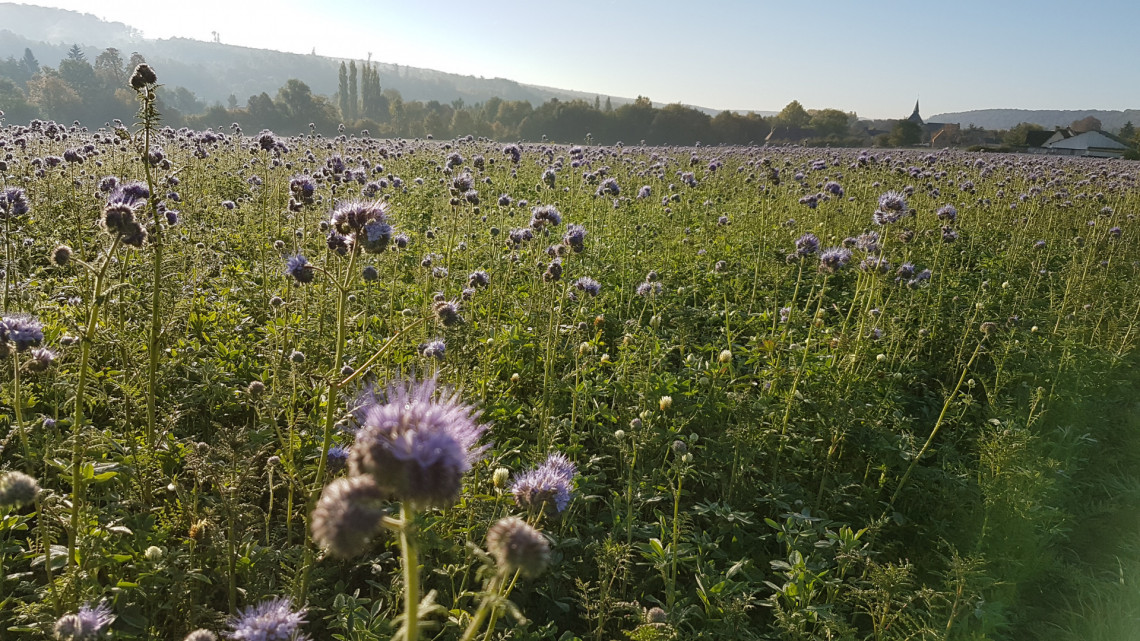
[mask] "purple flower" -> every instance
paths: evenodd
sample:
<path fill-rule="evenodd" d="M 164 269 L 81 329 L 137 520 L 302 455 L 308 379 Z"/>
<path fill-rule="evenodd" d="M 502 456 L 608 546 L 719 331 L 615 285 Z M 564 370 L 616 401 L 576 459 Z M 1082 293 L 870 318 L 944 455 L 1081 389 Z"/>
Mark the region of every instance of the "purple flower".
<path fill-rule="evenodd" d="M 828 192 L 838 197 L 842 197 L 845 193 L 843 187 L 838 183 L 834 181 L 828 181 L 824 186 L 824 191 Z"/>
<path fill-rule="evenodd" d="M 8 316 L 0 320 L 0 350 L 6 349 L 8 340 L 15 344 L 17 351 L 22 352 L 30 348 L 39 346 L 43 340 L 42 324 L 33 318 L 24 316 Z"/>
<path fill-rule="evenodd" d="M 617 197 L 620 193 L 620 187 L 614 178 L 605 178 L 596 190 L 596 195 L 600 196 L 607 195 Z"/>
<path fill-rule="evenodd" d="M 580 277 L 575 283 L 575 287 L 579 290 L 584 291 L 592 296 L 596 296 L 600 293 L 601 286 L 599 282 L 591 278 L 587 277 Z"/>
<path fill-rule="evenodd" d="M 851 253 L 848 249 L 840 247 L 834 247 L 823 251 L 820 255 L 820 271 L 827 273 L 834 273 L 847 264 L 851 257 Z"/>
<path fill-rule="evenodd" d="M 637 199 L 644 199 L 650 197 L 652 191 L 650 186 L 646 185 L 640 188 L 637 194 Z"/>
<path fill-rule="evenodd" d="M 303 255 L 297 254 L 286 259 L 286 272 L 298 282 L 304 284 L 311 283 L 315 277 L 315 273 L 314 269 Z"/>
<path fill-rule="evenodd" d="M 306 622 L 304 608 L 294 613 L 292 601 L 287 597 L 277 597 L 243 609 L 235 616 L 229 619 L 228 624 L 231 629 L 230 638 L 242 641 L 299 641 L 309 638 L 299 632 L 300 626 Z"/>
<path fill-rule="evenodd" d="M 381 393 L 374 389 L 365 392 L 353 414 L 361 425 L 349 460 L 350 470 L 354 476 L 370 475 L 379 488 L 418 508 L 443 507 L 452 503 L 459 494 L 462 477 L 481 456 L 487 447 L 477 445 L 488 426 L 479 422 L 480 412 L 472 406 L 464 404 L 457 393 L 446 391 L 436 394 L 437 381 L 433 378 L 419 383 L 413 380 L 393 384 Z"/>
<path fill-rule="evenodd" d="M 576 253 L 581 253 L 584 249 L 584 242 L 587 232 L 583 226 L 576 224 L 570 224 L 566 232 L 563 237 L 563 243 L 569 246 Z"/>
<path fill-rule="evenodd" d="M 76 613 L 65 615 L 58 619 L 54 627 L 55 636 L 62 641 L 85 641 L 92 640 L 98 637 L 106 627 L 114 621 L 115 617 L 111 612 L 110 607 L 106 602 L 100 602 L 98 606 L 92 607 L 88 604 L 81 606 Z"/>
<path fill-rule="evenodd" d="M 469 275 L 468 280 L 469 287 L 487 287 L 489 284 L 489 276 L 485 270 L 476 270 Z"/>
<path fill-rule="evenodd" d="M 24 189 L 14 187 L 5 189 L 0 194 L 0 219 L 14 218 L 26 214 L 29 210 L 29 206 Z"/>
<path fill-rule="evenodd" d="M 938 219 L 947 221 L 952 223 L 956 220 L 958 213 L 957 209 L 952 205 L 948 204 L 937 210 L 936 215 Z"/>
<path fill-rule="evenodd" d="M 820 245 L 818 237 L 811 233 L 805 233 L 800 238 L 795 241 L 797 255 L 802 256 L 807 256 L 818 252 Z"/>
<path fill-rule="evenodd" d="M 561 224 L 561 215 L 557 208 L 552 205 L 541 205 L 533 208 L 530 226 L 536 230 L 540 230 L 548 224 L 552 226 L 557 226 Z"/>
<path fill-rule="evenodd" d="M 894 223 L 901 219 L 907 210 L 907 204 L 904 195 L 895 191 L 888 191 L 880 196 L 878 200 L 878 208 L 874 213 L 874 220 L 876 224 L 883 225 Z"/>
<path fill-rule="evenodd" d="M 517 504 L 528 511 L 552 513 L 562 513 L 569 504 L 573 480 L 576 474 L 576 466 L 560 453 L 553 453 L 540 465 L 518 476 L 512 485 L 511 490 Z"/>
<path fill-rule="evenodd" d="M 425 358 L 434 358 L 438 360 L 444 360 L 446 353 L 446 343 L 441 339 L 437 339 L 419 346 L 419 351 Z"/>

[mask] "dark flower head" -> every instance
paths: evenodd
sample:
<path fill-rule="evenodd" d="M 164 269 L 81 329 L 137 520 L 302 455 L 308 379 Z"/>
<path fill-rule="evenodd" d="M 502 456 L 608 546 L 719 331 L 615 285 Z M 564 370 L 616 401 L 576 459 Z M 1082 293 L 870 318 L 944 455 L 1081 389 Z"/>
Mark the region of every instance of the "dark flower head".
<path fill-rule="evenodd" d="M 536 230 L 540 230 L 548 224 L 552 226 L 557 226 L 561 224 L 561 215 L 557 208 L 552 205 L 541 205 L 533 208 L 530 226 Z"/>
<path fill-rule="evenodd" d="M 112 204 L 122 204 L 135 209 L 150 197 L 150 191 L 145 183 L 138 181 L 131 182 L 119 185 L 115 188 L 108 200 L 108 207 Z"/>
<path fill-rule="evenodd" d="M 61 641 L 86 641 L 96 639 L 103 631 L 109 625 L 114 621 L 115 617 L 111 612 L 110 607 L 106 602 L 100 602 L 98 606 L 92 607 L 88 604 L 82 605 L 76 613 L 63 616 L 55 624 L 54 629 L 55 637 Z"/>
<path fill-rule="evenodd" d="M 350 471 L 353 476 L 370 475 L 379 488 L 418 508 L 443 507 L 452 503 L 460 492 L 462 477 L 481 456 L 487 447 L 477 445 L 488 426 L 479 422 L 480 411 L 462 402 L 457 392 L 447 391 L 436 394 L 437 383 L 434 378 L 421 382 L 411 380 L 392 384 L 380 394 L 374 388 L 363 395 L 354 415 L 361 426 L 349 460 Z"/>
<path fill-rule="evenodd" d="M 36 348 L 31 350 L 30 354 L 31 358 L 24 366 L 29 373 L 41 373 L 48 370 L 54 362 L 56 357 L 56 353 L 46 348 Z"/>
<path fill-rule="evenodd" d="M 485 270 L 476 270 L 469 275 L 468 280 L 469 287 L 487 287 L 489 284 L 489 277 Z"/>
<path fill-rule="evenodd" d="M 384 514 L 382 503 L 383 493 L 370 476 L 356 476 L 348 478 L 338 478 L 325 487 L 317 504 L 311 513 L 313 540 L 332 555 L 341 558 L 349 558 L 360 554 L 371 537 L 377 532 Z M 330 449 L 330 464 L 332 460 L 332 453 Z"/>
<path fill-rule="evenodd" d="M 28 213 L 29 207 L 25 191 L 21 188 L 11 187 L 0 191 L 0 219 L 15 218 Z"/>
<path fill-rule="evenodd" d="M 446 350 L 446 343 L 441 339 L 437 339 L 423 344 L 419 346 L 419 351 L 425 358 L 434 358 L 438 360 L 442 360 L 445 358 Z"/>
<path fill-rule="evenodd" d="M 795 241 L 796 249 L 796 253 L 800 256 L 806 256 L 814 254 L 819 251 L 820 243 L 818 237 L 811 233 L 806 233 Z"/>
<path fill-rule="evenodd" d="M 835 273 L 849 262 L 852 253 L 848 249 L 839 247 L 834 247 L 823 251 L 820 255 L 820 271 L 827 273 Z"/>
<path fill-rule="evenodd" d="M 856 238 L 854 243 L 855 247 L 867 253 L 878 253 L 881 249 L 879 242 L 881 238 L 877 232 L 872 231 L 862 234 Z"/>
<path fill-rule="evenodd" d="M 829 192 L 829 193 L 838 197 L 842 197 L 845 193 L 843 187 L 838 183 L 834 181 L 828 181 L 824 186 L 824 191 Z"/>
<path fill-rule="evenodd" d="M 586 230 L 583 226 L 576 224 L 570 224 L 566 232 L 563 237 L 563 243 L 569 246 L 576 253 L 581 253 L 584 249 L 584 240 L 587 234 Z"/>
<path fill-rule="evenodd" d="M 376 254 L 381 253 L 387 248 L 388 244 L 391 239 L 393 229 L 389 223 L 378 220 L 371 220 L 365 224 L 363 230 L 355 235 L 355 239 L 366 252 Z"/>
<path fill-rule="evenodd" d="M 362 276 L 363 280 L 370 282 L 375 281 L 379 278 L 379 273 L 376 267 L 370 265 L 363 268 L 362 272 Z"/>
<path fill-rule="evenodd" d="M 130 86 L 137 91 L 144 89 L 147 85 L 151 85 L 157 83 L 157 77 L 155 72 L 149 64 L 144 63 L 140 63 L 135 68 L 129 80 Z"/>
<path fill-rule="evenodd" d="M 501 573 L 508 576 L 516 572 L 528 578 L 532 578 L 541 574 L 550 562 L 550 552 L 548 540 L 537 530 L 518 517 L 505 517 L 497 522 L 488 530 L 487 539 L 488 552 L 494 557 Z"/>
<path fill-rule="evenodd" d="M 381 201 L 364 201 L 354 200 L 339 202 L 331 215 L 330 224 L 340 233 L 346 235 L 352 235 L 364 230 L 366 225 L 370 223 L 387 223 L 388 205 Z"/>
<path fill-rule="evenodd" d="M 23 316 L 11 316 L 0 319 L 0 341 L 6 345 L 9 340 L 14 344 L 18 352 L 22 352 L 34 347 L 38 347 L 44 339 L 43 326 L 40 322 L 31 317 Z"/>
<path fill-rule="evenodd" d="M 958 213 L 957 209 L 953 205 L 947 204 L 937 210 L 936 215 L 938 219 L 947 221 L 952 223 L 956 220 Z"/>
<path fill-rule="evenodd" d="M 592 296 L 597 296 L 600 292 L 601 286 L 599 282 L 589 277 L 582 277 L 575 281 L 575 286 L 577 289 L 585 292 Z"/>
<path fill-rule="evenodd" d="M 953 243 L 958 239 L 959 235 L 954 229 L 949 226 L 942 226 L 941 233 L 942 239 L 944 243 Z"/>
<path fill-rule="evenodd" d="M 596 191 L 596 195 L 601 196 L 607 195 L 617 197 L 620 193 L 620 187 L 614 178 L 607 178 L 602 181 Z"/>
<path fill-rule="evenodd" d="M 894 223 L 900 220 L 907 213 L 907 204 L 904 195 L 894 191 L 889 191 L 879 197 L 879 208 L 874 212 L 873 219 L 876 224 L 883 225 Z"/>
<path fill-rule="evenodd" d="M 555 453 L 550 455 L 544 463 L 520 475 L 511 486 L 511 490 L 517 504 L 528 511 L 555 514 L 563 512 L 569 504 L 572 483 L 576 472 L 576 467 L 563 454 Z"/>
<path fill-rule="evenodd" d="M 286 273 L 293 277 L 298 282 L 304 284 L 311 283 L 315 277 L 315 272 L 313 267 L 303 255 L 298 254 L 287 258 L 285 267 Z"/>
<path fill-rule="evenodd" d="M 228 624 L 231 630 L 229 638 L 241 641 L 301 641 L 309 638 L 300 633 L 299 627 L 306 622 L 304 608 L 294 613 L 292 601 L 287 597 L 276 597 L 246 608 L 228 620 Z"/>

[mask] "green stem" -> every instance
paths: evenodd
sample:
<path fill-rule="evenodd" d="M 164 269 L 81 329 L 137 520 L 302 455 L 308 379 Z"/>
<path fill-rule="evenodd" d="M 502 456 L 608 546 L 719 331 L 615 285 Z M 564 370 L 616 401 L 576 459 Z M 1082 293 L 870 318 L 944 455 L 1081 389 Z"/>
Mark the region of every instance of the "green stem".
<path fill-rule="evenodd" d="M 891 497 L 887 506 L 888 510 L 892 508 L 896 500 L 917 464 L 928 450 L 942 425 L 948 410 L 955 400 L 969 370 L 979 353 L 985 341 L 984 337 L 978 344 L 969 360 L 965 366 L 952 392 L 947 396 L 940 414 L 928 438 L 918 454 L 908 467 Z"/>
<path fill-rule="evenodd" d="M 84 415 L 84 400 L 87 375 L 87 368 L 90 351 L 98 321 L 102 301 L 104 280 L 108 267 L 121 239 L 117 234 L 97 273 L 86 327 L 81 337 L 80 358 L 78 369 L 78 378 L 75 394 L 75 404 L 72 428 L 72 500 L 68 549 L 68 565 L 79 566 L 76 551 L 79 534 L 79 517 L 82 494 L 81 468 L 83 449 L 82 431 Z"/>
<path fill-rule="evenodd" d="M 466 629 L 461 641 L 471 641 L 476 637 L 484 622 L 492 611 L 496 609 L 499 591 L 502 585 L 503 574 L 497 574 L 491 581 L 488 587 L 487 595 L 483 598 L 477 611 Z"/>
<path fill-rule="evenodd" d="M 405 604 L 403 641 L 418 641 L 419 575 L 418 558 L 415 535 L 415 514 L 405 501 L 401 506 L 401 518 L 400 539 L 402 551 L 405 592 Z"/>

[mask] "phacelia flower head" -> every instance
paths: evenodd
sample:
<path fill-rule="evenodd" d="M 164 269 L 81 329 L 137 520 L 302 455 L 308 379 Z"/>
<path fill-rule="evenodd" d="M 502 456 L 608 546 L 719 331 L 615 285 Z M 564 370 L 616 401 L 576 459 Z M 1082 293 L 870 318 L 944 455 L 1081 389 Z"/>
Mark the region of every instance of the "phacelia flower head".
<path fill-rule="evenodd" d="M 157 76 L 151 65 L 144 63 L 140 63 L 135 68 L 129 80 L 130 86 L 137 91 L 144 89 L 147 85 L 151 85 L 157 83 Z"/>
<path fill-rule="evenodd" d="M 18 507 L 33 503 L 40 489 L 37 481 L 33 477 L 15 470 L 4 473 L 0 478 L 0 507 Z"/>
<path fill-rule="evenodd" d="M 583 226 L 576 224 L 570 224 L 563 238 L 563 243 L 570 247 L 576 253 L 581 253 L 584 249 L 584 242 L 587 232 Z"/>
<path fill-rule="evenodd" d="M 574 284 L 577 289 L 585 292 L 592 296 L 597 296 L 600 292 L 601 286 L 599 282 L 592 278 L 588 277 L 582 277 L 577 279 Z"/>
<path fill-rule="evenodd" d="M 383 494 L 371 476 L 355 476 L 348 478 L 338 478 L 325 487 L 320 498 L 311 515 L 313 539 L 333 556 L 347 558 L 360 554 L 369 540 L 376 532 L 384 515 L 382 505 Z"/>
<path fill-rule="evenodd" d="M 0 318 L 0 349 L 7 350 L 9 341 L 15 345 L 17 351 L 22 352 L 30 348 L 39 346 L 44 338 L 42 323 L 29 316 L 18 315 Z"/>
<path fill-rule="evenodd" d="M 620 193 L 620 187 L 615 178 L 607 178 L 602 181 L 596 191 L 596 195 L 603 196 L 607 195 L 617 197 Z"/>
<path fill-rule="evenodd" d="M 957 209 L 953 205 L 947 204 L 936 211 L 937 218 L 952 223 L 956 220 L 958 213 Z"/>
<path fill-rule="evenodd" d="M 21 188 L 12 187 L 0 190 L 0 220 L 18 217 L 28 213 L 30 207 L 28 203 L 25 191 Z"/>
<path fill-rule="evenodd" d="M 459 312 L 459 306 L 456 302 L 444 300 L 440 300 L 433 303 L 432 308 L 433 313 L 444 327 L 451 327 L 463 323 L 463 319 Z"/>
<path fill-rule="evenodd" d="M 818 252 L 820 244 L 818 237 L 811 233 L 805 233 L 795 241 L 796 249 L 796 254 L 800 256 L 807 256 Z"/>
<path fill-rule="evenodd" d="M 876 224 L 883 225 L 894 223 L 901 219 L 907 213 L 907 205 L 904 194 L 894 191 L 888 191 L 880 196 L 878 202 L 878 208 L 874 213 L 873 217 Z"/>
<path fill-rule="evenodd" d="M 478 444 L 488 425 L 479 422 L 480 411 L 462 402 L 456 391 L 442 391 L 438 393 L 435 378 L 419 382 L 412 380 L 394 383 L 382 392 L 374 389 L 366 391 L 353 415 L 360 425 L 349 461 L 350 472 L 353 476 L 370 475 L 380 489 L 418 508 L 441 507 L 451 504 L 459 494 L 462 477 L 487 448 Z"/>
<path fill-rule="evenodd" d="M 306 257 L 300 254 L 288 257 L 286 261 L 285 268 L 286 273 L 300 283 L 304 284 L 311 283 L 315 277 L 315 271 L 312 265 L 310 265 Z"/>
<path fill-rule="evenodd" d="M 540 465 L 520 475 L 510 487 L 517 505 L 529 511 L 556 514 L 564 511 L 569 504 L 573 480 L 576 473 L 576 466 L 560 453 L 553 453 Z"/>
<path fill-rule="evenodd" d="M 309 636 L 302 634 L 299 627 L 305 623 L 305 609 L 294 611 L 292 601 L 287 597 L 276 597 L 246 608 L 227 622 L 230 628 L 229 638 L 242 641 L 300 641 L 307 640 Z"/>
<path fill-rule="evenodd" d="M 106 602 L 101 602 L 93 608 L 88 604 L 81 606 L 76 613 L 65 615 L 58 619 L 54 627 L 55 637 L 61 641 L 86 641 L 93 640 L 99 637 L 107 626 L 111 624 L 115 618 Z"/>
<path fill-rule="evenodd" d="M 835 273 L 849 262 L 851 255 L 850 250 L 840 247 L 834 247 L 823 251 L 820 255 L 820 271 L 827 273 Z"/>
<path fill-rule="evenodd" d="M 557 226 L 561 224 L 561 215 L 557 208 L 552 205 L 541 205 L 532 208 L 532 218 L 530 224 L 531 227 L 537 230 L 541 230 L 548 224 L 552 226 Z"/>
<path fill-rule="evenodd" d="M 483 270 L 476 270 L 469 275 L 468 280 L 468 284 L 472 287 L 487 287 L 489 284 L 489 275 Z"/>
<path fill-rule="evenodd" d="M 518 572 L 525 577 L 532 578 L 541 574 L 550 562 L 549 542 L 540 532 L 518 517 L 505 517 L 497 522 L 488 530 L 487 539 L 488 552 L 494 557 L 501 573 L 508 575 Z"/>
<path fill-rule="evenodd" d="M 425 358 L 434 358 L 438 360 L 444 360 L 446 353 L 446 343 L 441 339 L 437 339 L 420 345 L 419 351 Z"/>

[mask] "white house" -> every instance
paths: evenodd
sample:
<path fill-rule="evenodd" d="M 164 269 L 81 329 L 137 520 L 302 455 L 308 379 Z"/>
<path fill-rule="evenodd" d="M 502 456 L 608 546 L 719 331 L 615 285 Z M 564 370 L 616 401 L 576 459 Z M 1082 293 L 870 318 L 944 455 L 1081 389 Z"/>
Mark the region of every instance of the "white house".
<path fill-rule="evenodd" d="M 1070 132 L 1059 130 L 1043 144 L 1038 148 L 1031 148 L 1030 152 L 1054 155 L 1067 155 L 1109 158 L 1119 158 L 1123 156 L 1128 147 L 1100 131 L 1090 131 L 1077 134 L 1065 135 Z"/>

